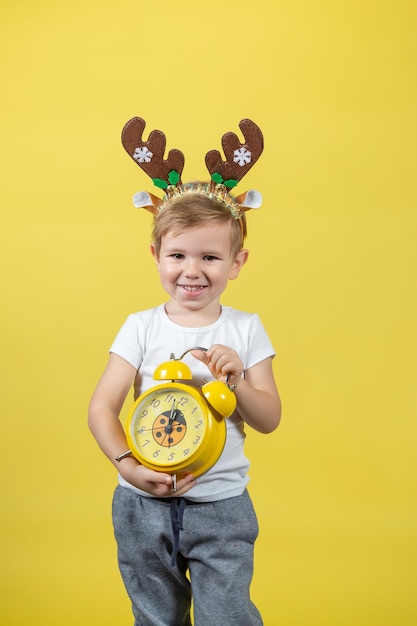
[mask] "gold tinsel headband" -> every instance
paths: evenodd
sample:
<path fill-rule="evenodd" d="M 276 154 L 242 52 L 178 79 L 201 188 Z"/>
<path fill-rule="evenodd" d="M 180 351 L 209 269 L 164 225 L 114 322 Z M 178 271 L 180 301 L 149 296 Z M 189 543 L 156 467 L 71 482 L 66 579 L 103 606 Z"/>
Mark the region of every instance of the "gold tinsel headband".
<path fill-rule="evenodd" d="M 157 216 L 167 203 L 174 198 L 187 194 L 205 195 L 218 201 L 227 206 L 234 218 L 239 219 L 244 211 L 261 206 L 262 197 L 259 191 L 251 190 L 236 197 L 229 192 L 238 183 L 259 158 L 263 150 L 263 135 L 258 126 L 251 120 L 245 119 L 240 122 L 239 126 L 244 136 L 245 143 L 240 143 L 236 133 L 229 132 L 222 136 L 222 145 L 226 159 L 225 161 L 218 150 L 211 150 L 206 155 L 205 161 L 212 181 L 208 183 L 199 182 L 182 184 L 181 179 L 185 159 L 183 153 L 176 149 L 170 149 L 166 160 L 164 158 L 166 143 L 165 135 L 159 130 L 152 131 L 149 135 L 148 141 L 143 141 L 142 137 L 146 123 L 142 118 L 136 117 L 128 121 L 122 130 L 122 143 L 128 153 L 135 161 L 151 178 L 155 186 L 165 191 L 163 200 L 145 191 L 136 193 L 133 198 L 134 205 L 139 208 L 145 208 Z"/>

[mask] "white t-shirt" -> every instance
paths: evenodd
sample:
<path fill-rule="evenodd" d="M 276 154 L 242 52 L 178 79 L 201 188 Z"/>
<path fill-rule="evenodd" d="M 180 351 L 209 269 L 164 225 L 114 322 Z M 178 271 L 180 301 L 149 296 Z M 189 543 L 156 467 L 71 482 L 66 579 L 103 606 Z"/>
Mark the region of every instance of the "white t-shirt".
<path fill-rule="evenodd" d="M 244 313 L 223 305 L 219 319 L 208 327 L 190 328 L 177 325 L 168 318 L 163 304 L 155 308 L 129 315 L 109 351 L 125 359 L 138 370 L 134 385 L 134 398 L 159 382 L 153 379 L 154 371 L 159 364 L 169 360 L 172 352 L 178 359 L 187 349 L 197 346 L 208 348 L 216 343 L 225 345 L 235 350 L 241 359 L 245 370 L 276 354 L 257 314 Z M 244 490 L 249 480 L 248 473 L 249 463 L 244 454 L 244 422 L 236 410 L 233 415 L 226 420 L 227 434 L 225 447 L 217 463 L 208 472 L 197 478 L 197 484 L 185 495 L 188 499 L 198 502 L 216 501 L 240 495 Z M 193 375 L 192 385 L 199 387 L 203 380 L 214 380 L 207 367 L 188 353 L 182 360 L 189 365 Z M 150 495 L 137 489 L 128 483 L 119 475 L 120 484 L 136 491 L 142 495 Z"/>

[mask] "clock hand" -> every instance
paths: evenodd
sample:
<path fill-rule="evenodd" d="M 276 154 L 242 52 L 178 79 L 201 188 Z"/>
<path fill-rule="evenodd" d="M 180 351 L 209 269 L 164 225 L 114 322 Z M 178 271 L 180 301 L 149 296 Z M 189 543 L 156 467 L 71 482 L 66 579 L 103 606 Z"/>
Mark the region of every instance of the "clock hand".
<path fill-rule="evenodd" d="M 172 403 L 172 405 L 170 415 L 168 421 L 168 425 L 163 429 L 165 434 L 165 435 L 161 443 L 162 444 L 162 446 L 165 441 L 167 436 L 171 434 L 173 429 L 172 424 L 177 414 L 177 411 L 175 407 L 175 398 Z M 170 443 L 168 439 L 168 448 L 171 448 Z"/>
<path fill-rule="evenodd" d="M 175 400 L 174 398 L 172 405 L 171 411 L 169 419 L 169 425 L 171 426 L 176 416 L 177 412 L 175 408 Z"/>

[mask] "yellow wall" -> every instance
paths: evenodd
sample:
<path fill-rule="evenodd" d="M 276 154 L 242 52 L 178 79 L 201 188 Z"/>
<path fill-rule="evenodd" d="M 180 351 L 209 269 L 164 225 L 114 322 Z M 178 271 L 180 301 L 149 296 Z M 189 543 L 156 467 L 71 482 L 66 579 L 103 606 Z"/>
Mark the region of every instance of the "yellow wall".
<path fill-rule="evenodd" d="M 251 487 L 261 525 L 252 595 L 263 611 L 266 626 L 414 626 L 416 622 L 416 317 L 416 5 L 413 1 L 240 0 L 187 1 L 3 0 L 0 11 L 1 94 L 1 346 L 2 582 L 1 623 L 9 626 L 95 624 L 131 624 L 130 607 L 118 575 L 110 517 L 110 500 L 116 476 L 86 428 L 88 399 L 105 364 L 110 343 L 128 313 L 159 303 L 163 297 L 148 249 L 150 218 L 131 207 L 131 193 L 151 186 L 120 145 L 120 128 L 136 114 L 167 133 L 168 148 L 177 147 L 186 152 L 185 178 L 205 177 L 204 156 L 207 150 L 220 147 L 220 136 L 245 116 L 253 118 L 264 130 L 266 146 L 263 157 L 241 185 L 261 189 L 265 197 L 262 209 L 249 215 L 251 261 L 225 294 L 224 303 L 259 312 L 279 353 L 274 365 L 284 405 L 283 425 L 268 438 L 251 432 L 247 446 L 253 462 Z"/>

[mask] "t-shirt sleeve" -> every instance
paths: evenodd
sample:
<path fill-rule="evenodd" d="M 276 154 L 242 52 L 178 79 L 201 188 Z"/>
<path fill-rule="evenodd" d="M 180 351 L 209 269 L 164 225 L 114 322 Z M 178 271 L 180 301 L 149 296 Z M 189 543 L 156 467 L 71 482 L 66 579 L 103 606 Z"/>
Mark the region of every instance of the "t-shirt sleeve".
<path fill-rule="evenodd" d="M 140 340 L 141 328 L 138 318 L 134 315 L 129 315 L 127 319 L 121 328 L 110 348 L 110 353 L 116 354 L 124 359 L 137 369 L 139 369 L 143 359 L 143 351 Z"/>
<path fill-rule="evenodd" d="M 270 357 L 274 357 L 276 353 L 267 333 L 258 315 L 254 314 L 251 319 L 249 330 L 249 347 L 247 355 L 247 362 L 245 365 L 245 370 L 255 365 L 265 359 Z"/>

